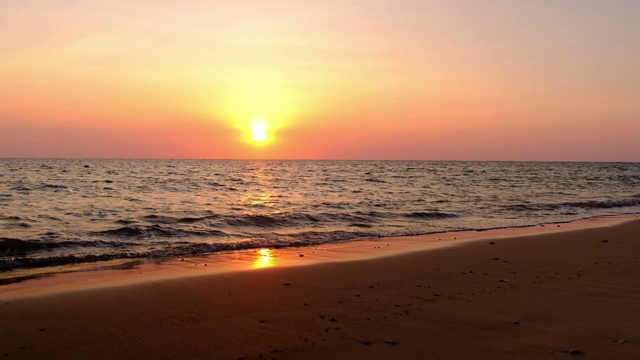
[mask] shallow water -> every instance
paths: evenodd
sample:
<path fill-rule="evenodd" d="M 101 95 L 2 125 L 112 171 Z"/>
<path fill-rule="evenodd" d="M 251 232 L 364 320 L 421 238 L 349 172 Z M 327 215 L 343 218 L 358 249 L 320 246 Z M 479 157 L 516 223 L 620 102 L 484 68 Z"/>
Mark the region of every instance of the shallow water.
<path fill-rule="evenodd" d="M 299 246 L 345 241 L 367 237 L 410 235 L 457 230 L 536 225 L 542 223 L 561 222 L 602 215 L 640 212 L 640 163 L 436 162 L 404 161 L 234 161 L 212 160 L 45 160 L 1 159 L 0 164 L 0 270 L 74 263 L 119 258 L 159 258 L 246 248 Z"/>

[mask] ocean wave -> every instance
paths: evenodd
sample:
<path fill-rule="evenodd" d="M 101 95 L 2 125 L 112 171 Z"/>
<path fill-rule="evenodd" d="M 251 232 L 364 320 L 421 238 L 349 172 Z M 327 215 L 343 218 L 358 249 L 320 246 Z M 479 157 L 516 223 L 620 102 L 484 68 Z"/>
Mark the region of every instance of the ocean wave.
<path fill-rule="evenodd" d="M 68 187 L 64 185 L 54 184 L 45 184 L 38 187 L 41 189 L 67 189 Z"/>
<path fill-rule="evenodd" d="M 8 216 L 0 215 L 0 220 L 16 221 L 25 220 L 27 220 L 23 218 L 18 216 Z"/>
<path fill-rule="evenodd" d="M 6 271 L 21 268 L 30 268 L 66 265 L 120 259 L 153 259 L 160 260 L 169 258 L 227 251 L 258 249 L 263 247 L 280 248 L 309 246 L 348 241 L 363 238 L 376 238 L 381 236 L 377 233 L 364 232 L 332 231 L 327 232 L 313 231 L 304 231 L 299 233 L 287 234 L 277 234 L 273 233 L 257 238 L 220 242 L 197 242 L 183 241 L 175 243 L 162 242 L 162 248 L 153 249 L 148 247 L 144 250 L 133 251 L 128 249 L 134 249 L 135 243 L 118 242 L 88 241 L 41 242 L 7 238 L 0 238 L 0 252 L 3 256 L 0 260 L 0 271 Z M 47 256 L 41 251 L 64 247 L 95 247 L 99 245 L 122 248 L 124 251 L 101 252 L 100 254 L 76 254 Z M 37 253 L 37 256 L 30 256 L 31 253 Z"/>
<path fill-rule="evenodd" d="M 312 223 L 316 223 L 320 221 L 319 218 L 308 214 L 304 214 L 288 214 L 266 215 L 261 215 L 247 214 L 240 216 L 229 217 L 224 220 L 227 225 L 234 226 L 244 226 L 251 227 L 272 228 L 292 226 L 299 226 Z"/>
<path fill-rule="evenodd" d="M 180 223 L 188 224 L 195 223 L 217 218 L 220 216 L 216 215 L 210 215 L 198 217 L 175 217 L 159 215 L 149 215 L 143 217 L 144 220 L 152 223 L 167 224 L 182 224 Z"/>
<path fill-rule="evenodd" d="M 31 188 L 24 186 L 18 186 L 10 188 L 10 190 L 14 191 L 23 192 L 28 192 L 32 190 Z"/>
<path fill-rule="evenodd" d="M 82 248 L 102 248 L 107 247 L 112 249 L 129 247 L 136 245 L 135 243 L 119 242 L 108 242 L 99 240 L 93 241 L 70 240 L 64 241 L 25 240 L 13 238 L 0 238 L 0 255 L 9 257 L 14 256 L 25 256 L 32 253 L 51 251 L 57 249 L 63 248 L 67 249 Z"/>
<path fill-rule="evenodd" d="M 287 234 L 287 238 L 289 241 L 281 245 L 289 246 L 317 245 L 329 243 L 340 242 L 364 238 L 377 238 L 381 236 L 379 233 L 354 231 L 345 231 L 337 230 L 335 231 L 305 231 L 291 234 Z M 282 239 L 283 235 L 277 235 L 278 238 Z"/>
<path fill-rule="evenodd" d="M 402 215 L 407 218 L 418 219 L 441 219 L 456 218 L 460 216 L 456 214 L 455 214 L 440 212 L 412 212 Z"/>
<path fill-rule="evenodd" d="M 37 251 L 43 248 L 37 243 L 31 241 L 27 241 L 13 238 L 0 238 L 0 253 L 4 256 L 11 256 L 19 254 L 23 254 L 32 251 L 30 252 Z"/>
<path fill-rule="evenodd" d="M 6 259 L 0 259 L 0 269 L 5 271 L 18 269 L 21 268 L 33 268 L 68 265 L 103 261 L 117 259 L 140 258 L 134 254 L 116 253 L 111 254 L 89 255 L 70 255 L 46 257 L 28 258 L 30 257 L 22 257 Z"/>
<path fill-rule="evenodd" d="M 626 207 L 631 206 L 636 206 L 640 205 L 640 199 L 626 199 L 624 200 L 596 201 L 578 202 L 569 202 L 563 203 L 563 205 L 569 207 L 590 208 L 594 209 L 607 208 Z"/>
<path fill-rule="evenodd" d="M 189 237 L 193 236 L 198 237 L 213 237 L 228 236 L 225 232 L 213 229 L 201 230 L 187 230 L 157 225 L 152 225 L 150 226 L 128 226 L 96 232 L 92 232 L 91 235 L 131 238 L 174 237 Z"/>
<path fill-rule="evenodd" d="M 394 214 L 390 213 L 375 211 L 365 211 L 367 212 L 359 211 L 355 211 L 354 213 L 358 215 L 361 215 L 366 216 L 372 218 L 379 218 L 381 219 L 394 217 Z"/>
<path fill-rule="evenodd" d="M 548 211 L 557 210 L 565 208 L 599 209 L 603 209 L 636 206 L 640 206 L 640 198 L 632 198 L 628 199 L 600 201 L 588 201 L 570 202 L 554 203 L 532 204 L 519 204 L 511 205 L 504 207 L 508 210 L 525 212 L 530 211 Z"/>

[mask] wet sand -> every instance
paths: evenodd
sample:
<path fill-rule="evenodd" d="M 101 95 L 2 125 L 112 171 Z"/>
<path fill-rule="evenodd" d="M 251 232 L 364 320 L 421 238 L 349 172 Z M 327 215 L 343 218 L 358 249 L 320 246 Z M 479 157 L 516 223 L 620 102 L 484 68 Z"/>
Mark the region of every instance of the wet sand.
<path fill-rule="evenodd" d="M 423 359 L 436 358 L 528 359 L 551 358 L 632 359 L 640 358 L 640 221 L 636 214 L 628 221 L 608 219 L 531 228 L 379 240 L 324 247 L 287 250 L 265 255 L 246 253 L 180 260 L 128 269 L 64 274 L 0 287 L 0 357 L 64 359 L 74 358 L 111 359 L 115 358 L 326 359 Z"/>

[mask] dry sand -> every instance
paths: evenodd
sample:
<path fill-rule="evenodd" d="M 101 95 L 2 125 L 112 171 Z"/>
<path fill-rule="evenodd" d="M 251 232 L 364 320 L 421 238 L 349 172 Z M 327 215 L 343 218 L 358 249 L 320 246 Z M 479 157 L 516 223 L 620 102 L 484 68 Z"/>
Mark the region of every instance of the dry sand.
<path fill-rule="evenodd" d="M 0 287 L 0 358 L 93 359 L 175 358 L 212 359 L 328 359 L 459 359 L 542 358 L 639 359 L 640 355 L 640 223 L 636 215 L 631 221 L 599 220 L 534 228 L 457 234 L 399 239 L 384 239 L 303 250 L 305 258 L 292 249 L 270 259 L 246 253 L 148 265 L 128 270 L 84 272 L 65 274 Z M 267 268 L 243 271 L 260 265 Z"/>

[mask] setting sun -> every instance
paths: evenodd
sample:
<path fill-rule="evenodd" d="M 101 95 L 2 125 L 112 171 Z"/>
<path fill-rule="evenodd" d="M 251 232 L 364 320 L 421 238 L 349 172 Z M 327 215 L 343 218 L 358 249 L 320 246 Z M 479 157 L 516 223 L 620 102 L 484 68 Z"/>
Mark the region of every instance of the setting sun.
<path fill-rule="evenodd" d="M 257 143 L 261 143 L 265 142 L 268 138 L 267 131 L 268 127 L 266 118 L 261 115 L 257 115 L 259 116 L 254 116 L 251 120 L 250 126 L 251 134 L 251 140 Z"/>
<path fill-rule="evenodd" d="M 253 141 L 258 142 L 263 142 L 267 139 L 266 126 L 262 124 L 257 124 L 252 127 L 252 133 L 251 137 Z"/>

